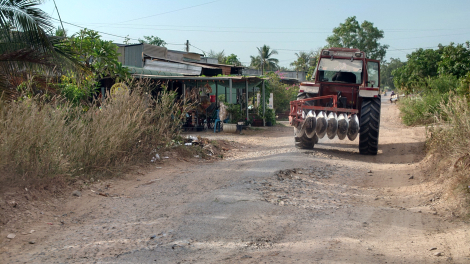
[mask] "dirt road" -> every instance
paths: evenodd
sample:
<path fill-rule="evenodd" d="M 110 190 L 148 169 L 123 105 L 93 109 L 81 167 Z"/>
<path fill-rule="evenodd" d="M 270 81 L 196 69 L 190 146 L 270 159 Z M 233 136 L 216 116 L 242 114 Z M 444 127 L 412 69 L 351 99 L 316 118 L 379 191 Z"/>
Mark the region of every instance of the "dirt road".
<path fill-rule="evenodd" d="M 452 217 L 452 212 L 440 208 L 436 189 L 439 185 L 422 173 L 423 153 L 425 133 L 424 128 L 407 128 L 400 124 L 397 107 L 383 100 L 378 156 L 363 156 L 358 154 L 358 142 L 321 140 L 312 151 L 294 149 L 293 128 L 279 126 L 247 132 L 243 135 L 203 133 L 205 137 L 241 142 L 238 149 L 231 150 L 222 162 L 172 162 L 171 159 L 154 171 L 125 180 L 116 180 L 97 184 L 90 190 L 84 191 L 81 197 L 73 197 L 53 214 L 44 216 L 23 231 L 34 229 L 35 233 L 18 236 L 10 241 L 2 240 L 1 263 L 25 262 L 30 263 L 356 263 L 470 263 L 470 243 L 468 225 Z M 95 195 L 100 187 L 111 196 Z"/>

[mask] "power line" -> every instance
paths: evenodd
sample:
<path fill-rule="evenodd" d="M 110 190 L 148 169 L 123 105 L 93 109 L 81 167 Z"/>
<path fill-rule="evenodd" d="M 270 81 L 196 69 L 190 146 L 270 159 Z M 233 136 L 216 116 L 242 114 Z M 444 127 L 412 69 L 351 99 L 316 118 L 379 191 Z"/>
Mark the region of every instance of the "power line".
<path fill-rule="evenodd" d="M 139 26 L 165 27 L 179 27 L 186 28 L 184 27 L 193 28 L 210 28 L 212 27 L 218 29 L 258 29 L 287 30 L 291 29 L 298 30 L 311 30 L 311 27 L 306 28 L 292 27 L 252 27 L 254 26 L 246 27 L 223 27 L 219 26 L 213 27 L 213 25 L 205 26 L 183 25 L 171 25 L 165 24 L 161 25 L 157 24 L 158 25 L 140 24 L 124 24 L 125 22 L 119 23 L 87 23 L 87 25 L 113 25 L 120 24 L 118 25 Z M 408 29 L 383 29 L 384 32 L 404 32 L 427 31 L 438 31 L 459 30 L 469 30 L 470 28 L 446 28 L 424 29 L 412 29 L 406 28 Z M 325 30 L 329 33 L 333 33 L 330 28 L 321 28 L 320 30 Z M 169 11 L 170 12 L 175 12 L 179 10 Z M 208 4 L 213 2 L 209 2 Z M 187 7 L 190 8 L 192 7 Z"/>
<path fill-rule="evenodd" d="M 391 50 L 386 50 L 389 51 L 400 51 L 409 50 L 413 50 L 422 48 L 423 49 L 427 49 L 438 48 L 438 46 L 433 46 L 431 47 L 427 47 L 413 48 L 399 49 L 395 48 Z"/>
<path fill-rule="evenodd" d="M 206 54 L 208 53 L 203 50 L 191 44 L 188 44 L 191 46 L 201 51 L 205 54 Z"/>
<path fill-rule="evenodd" d="M 330 33 L 332 32 L 326 31 L 243 31 L 221 30 L 215 30 L 183 29 L 163 28 L 141 27 L 118 26 L 107 26 L 107 28 L 128 29 L 152 30 L 168 31 L 189 32 L 197 32 L 220 33 L 232 33 L 265 34 L 323 34 Z"/>
<path fill-rule="evenodd" d="M 117 35 L 104 32 L 96 30 L 93 31 L 95 31 L 102 34 L 116 37 L 123 38 L 127 38 L 127 36 L 121 36 Z M 82 26 L 75 24 L 69 22 L 63 21 L 63 23 L 74 26 L 79 28 L 86 29 L 87 27 Z M 128 38 L 131 40 L 137 40 L 139 39 L 132 38 Z M 52 18 L 54 20 L 59 21 L 58 19 Z"/>
<path fill-rule="evenodd" d="M 95 31 L 102 34 L 116 37 L 123 38 L 127 38 L 127 36 L 123 36 L 107 33 L 102 31 L 94 30 Z M 85 27 L 75 24 L 64 21 L 63 22 L 63 23 L 74 26 L 80 28 L 85 29 L 88 27 Z M 170 43 L 166 43 L 166 44 L 171 45 L 186 45 L 184 44 Z M 135 40 L 140 41 L 139 39 L 133 38 L 128 38 L 131 40 Z M 54 20 L 59 21 L 58 19 L 52 18 Z"/>
<path fill-rule="evenodd" d="M 441 35 L 425 36 L 417 37 L 401 38 L 395 38 L 390 40 L 395 40 L 412 39 L 426 38 L 435 37 L 439 37 L 448 36 L 465 35 L 470 33 L 470 32 L 464 32 L 466 33 L 456 34 L 451 34 Z"/>
<path fill-rule="evenodd" d="M 205 3 L 196 5 L 183 8 L 175 10 L 165 12 L 157 14 L 144 17 L 133 19 L 121 22 L 116 24 L 120 24 L 133 21 L 139 20 L 152 17 L 158 16 L 184 10 L 193 8 L 201 6 L 206 5 L 217 2 L 221 1 L 223 0 L 218 0 L 214 1 L 208 2 Z"/>
<path fill-rule="evenodd" d="M 120 24 L 112 24 L 114 25 L 107 26 L 107 28 L 128 29 L 151 30 L 167 31 L 186 32 L 196 32 L 219 33 L 233 33 L 256 34 L 327 34 L 332 32 L 330 31 L 248 31 L 226 30 L 194 29 L 160 28 L 150 27 L 152 26 L 144 27 L 121 26 L 117 26 Z M 390 40 L 412 39 L 419 38 L 440 37 L 444 36 L 465 35 L 470 33 L 470 32 L 465 32 L 461 33 L 440 35 L 425 36 L 404 38 L 394 38 Z"/>

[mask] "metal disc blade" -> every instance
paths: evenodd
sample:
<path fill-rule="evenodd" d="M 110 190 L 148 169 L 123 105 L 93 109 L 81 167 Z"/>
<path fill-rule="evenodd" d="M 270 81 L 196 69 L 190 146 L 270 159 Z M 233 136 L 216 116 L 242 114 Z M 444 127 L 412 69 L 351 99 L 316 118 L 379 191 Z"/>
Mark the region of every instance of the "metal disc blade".
<path fill-rule="evenodd" d="M 330 113 L 328 116 L 327 135 L 329 139 L 333 139 L 336 136 L 338 128 L 338 121 L 336 113 Z"/>
<path fill-rule="evenodd" d="M 312 138 L 315 136 L 316 132 L 316 118 L 312 117 L 307 117 L 306 121 L 305 122 L 305 133 L 308 138 Z"/>
<path fill-rule="evenodd" d="M 316 129 L 316 133 L 320 139 L 324 137 L 326 133 L 327 129 L 327 120 L 324 112 L 322 110 L 317 116 Z"/>
<path fill-rule="evenodd" d="M 348 132 L 349 124 L 346 114 L 340 114 L 338 117 L 338 129 L 337 134 L 339 139 L 342 140 L 346 137 Z"/>
<path fill-rule="evenodd" d="M 353 141 L 354 140 L 355 140 L 359 132 L 359 122 L 358 118 L 356 114 L 354 114 L 350 117 L 349 122 L 349 127 L 347 135 L 349 140 Z"/>

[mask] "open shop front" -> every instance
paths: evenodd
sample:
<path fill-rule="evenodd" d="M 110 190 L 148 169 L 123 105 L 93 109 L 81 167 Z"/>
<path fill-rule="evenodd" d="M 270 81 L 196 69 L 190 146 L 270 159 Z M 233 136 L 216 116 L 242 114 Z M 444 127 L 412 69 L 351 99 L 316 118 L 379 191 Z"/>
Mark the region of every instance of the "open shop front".
<path fill-rule="evenodd" d="M 230 123 L 237 123 L 242 121 L 245 125 L 252 122 L 254 116 L 264 116 L 266 103 L 264 99 L 265 98 L 264 79 L 259 77 L 241 76 L 208 77 L 168 76 L 162 76 L 134 74 L 135 77 L 157 79 L 162 83 L 166 83 L 170 89 L 175 90 L 180 94 L 180 98 L 184 99 L 194 106 L 187 112 L 182 129 L 190 131 L 198 131 L 213 130 L 217 119 Z M 236 115 L 232 113 L 222 116 L 229 104 L 231 109 L 240 107 Z M 258 119 L 259 125 L 265 125 L 265 119 Z M 264 114 L 258 115 L 262 112 Z"/>

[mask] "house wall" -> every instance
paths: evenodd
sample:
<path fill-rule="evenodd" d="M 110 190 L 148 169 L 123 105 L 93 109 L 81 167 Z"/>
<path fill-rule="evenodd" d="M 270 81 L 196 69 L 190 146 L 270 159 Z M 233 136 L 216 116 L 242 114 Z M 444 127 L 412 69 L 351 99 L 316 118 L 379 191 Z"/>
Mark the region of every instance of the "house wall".
<path fill-rule="evenodd" d="M 140 45 L 125 46 L 125 52 L 124 57 L 125 55 L 125 61 L 124 65 L 129 66 L 140 67 L 141 69 L 144 65 L 143 58 L 143 46 L 142 44 Z"/>
<path fill-rule="evenodd" d="M 118 57 L 118 61 L 124 65 L 125 65 L 125 46 L 119 46 L 117 51 L 120 55 Z"/>
<path fill-rule="evenodd" d="M 205 57 L 201 58 L 200 62 L 203 63 L 214 64 L 218 64 L 218 59 L 216 58 Z"/>
<path fill-rule="evenodd" d="M 155 61 L 148 59 L 145 60 L 145 66 L 142 68 L 146 69 L 158 71 L 168 72 L 173 73 L 177 73 L 189 75 L 200 75 L 202 71 L 202 67 L 185 64 L 172 62 L 159 61 Z"/>

